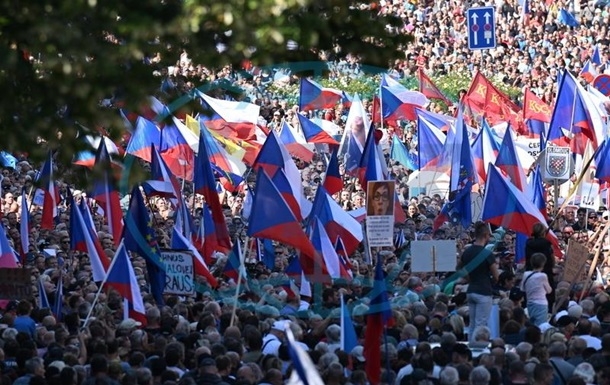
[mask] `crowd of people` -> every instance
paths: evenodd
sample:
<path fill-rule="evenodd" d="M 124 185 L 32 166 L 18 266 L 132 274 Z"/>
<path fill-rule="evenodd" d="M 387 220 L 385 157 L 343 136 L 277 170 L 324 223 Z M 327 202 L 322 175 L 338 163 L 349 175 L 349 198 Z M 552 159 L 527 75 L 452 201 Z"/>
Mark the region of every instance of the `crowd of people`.
<path fill-rule="evenodd" d="M 410 195 L 406 182 L 410 171 L 395 163 L 390 169 L 407 221 L 395 225 L 404 240 L 380 253 L 394 321 L 387 328 L 379 358 L 367 356 L 364 340 L 375 268 L 370 254 L 362 247 L 349 257 L 352 277 L 319 288 L 310 297 L 287 287 L 285 270 L 296 252 L 285 245 L 274 244 L 274 266 L 247 258 L 247 282 L 236 297 L 237 282 L 222 273 L 228 256 L 219 253 L 211 269 L 219 281 L 214 289 L 201 280 L 195 297 L 165 296 L 162 307 L 151 296 L 145 260 L 132 254 L 132 262 L 146 308 L 145 323 L 124 317 L 122 297 L 114 290 L 101 291 L 96 306 L 92 305 L 101 282 L 94 282 L 89 257 L 70 248 L 68 195 L 95 203 L 69 182 L 74 168 L 58 166 L 56 184 L 63 199 L 54 230 L 41 229 L 42 214 L 36 206 L 30 214 L 30 246 L 24 263 L 32 272 L 33 297 L 3 302 L 0 314 L 0 382 L 4 385 L 130 385 L 283 384 L 294 369 L 286 338 L 288 328 L 309 354 L 325 384 L 369 384 L 366 359 L 381 360 L 381 384 L 610 384 L 610 295 L 606 290 L 607 250 L 603 250 L 596 282 L 563 282 L 564 254 L 558 255 L 545 238 L 546 225 L 535 225 L 524 250 L 525 260 L 515 260 L 515 233 L 477 222 L 467 229 L 447 223 L 435 230 L 433 223 L 443 204 L 444 196 Z M 412 34 L 416 40 L 406 48 L 404 60 L 394 62 L 389 71 L 398 77 L 412 76 L 421 67 L 430 75 L 459 72 L 469 77 L 477 71 L 513 86 L 530 88 L 548 103 L 553 103 L 558 70 L 567 69 L 577 74 L 598 44 L 604 63 L 608 58 L 608 28 L 610 14 L 604 4 L 529 1 L 530 13 L 526 18 L 517 2 L 499 0 L 496 4 L 499 48 L 483 52 L 467 50 L 465 8 L 478 5 L 459 1 L 427 2 L 385 1 L 370 7 L 397 15 L 405 20 L 402 32 Z M 296 81 L 289 73 L 251 68 L 240 72 L 228 67 L 214 71 L 192 62 L 185 51 L 179 58 L 150 57 L 149 63 L 162 79 L 159 97 L 169 100 L 206 81 L 241 89 L 251 101 L 261 105 L 261 121 L 273 129 L 283 118 L 298 126 L 298 109 L 273 94 L 271 84 Z M 2 221 L 11 245 L 20 255 L 22 191 L 32 192 L 38 167 L 22 156 L 14 167 L 2 168 Z M 564 252 L 570 239 L 592 248 L 598 230 L 607 225 L 609 213 L 568 206 L 559 212 L 548 202 L 553 228 Z M 461 273 L 411 273 L 409 241 L 455 239 Z M 159 246 L 168 247 L 176 216 L 169 200 L 157 197 L 149 202 Z M 365 76 L 357 57 L 337 51 L 320 53 L 321 59 L 330 61 L 331 76 L 346 78 Z M 223 207 L 232 238 L 244 234 L 243 217 L 244 193 L 223 194 Z M 299 162 L 305 195 L 312 200 L 328 166 L 324 157 L 317 154 L 311 163 Z M 346 211 L 366 207 L 366 195 L 357 179 L 343 173 L 344 189 L 333 197 Z M 340 299 L 344 300 L 357 334 L 357 346 L 342 351 Z M 104 252 L 112 257 L 117 247 L 102 214 L 94 209 L 94 223 Z M 339 105 L 335 110 L 318 111 L 321 117 L 344 127 L 347 109 Z M 568 27 L 555 21 L 561 8 L 571 11 L 580 20 L 580 27 Z M 39 300 L 43 289 L 50 303 L 56 303 L 60 279 L 63 293 L 61 313 L 55 314 Z M 187 203 L 196 206 L 201 202 L 186 182 Z M 410 146 L 418 134 L 412 129 L 404 131 L 404 142 Z M 371 111 L 371 102 L 364 100 L 365 110 Z M 201 211 L 194 210 L 196 226 Z"/>

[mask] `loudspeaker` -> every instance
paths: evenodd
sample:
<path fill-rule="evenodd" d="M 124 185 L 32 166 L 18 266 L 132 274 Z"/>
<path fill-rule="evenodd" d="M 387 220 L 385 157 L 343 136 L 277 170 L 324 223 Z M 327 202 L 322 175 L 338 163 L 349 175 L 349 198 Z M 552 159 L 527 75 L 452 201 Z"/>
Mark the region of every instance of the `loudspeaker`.
<path fill-rule="evenodd" d="M 566 147 L 549 146 L 545 149 L 545 153 L 541 163 L 542 177 L 543 180 L 548 183 L 556 183 L 554 182 L 562 183 L 568 181 L 572 173 L 573 165 L 570 148 Z"/>

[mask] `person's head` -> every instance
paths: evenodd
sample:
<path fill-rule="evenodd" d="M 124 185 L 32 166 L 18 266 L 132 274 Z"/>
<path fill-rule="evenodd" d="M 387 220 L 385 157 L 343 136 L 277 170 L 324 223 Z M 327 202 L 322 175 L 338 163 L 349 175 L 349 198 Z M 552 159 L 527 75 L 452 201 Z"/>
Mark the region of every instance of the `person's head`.
<path fill-rule="evenodd" d="M 442 369 L 439 376 L 439 380 L 441 385 L 457 385 L 459 382 L 459 375 L 458 371 L 454 367 L 448 366 L 446 366 L 446 367 Z"/>
<path fill-rule="evenodd" d="M 533 379 L 536 384 L 551 384 L 553 380 L 554 372 L 553 368 L 550 364 L 542 363 L 538 363 L 534 368 L 533 375 Z"/>
<path fill-rule="evenodd" d="M 491 379 L 491 376 L 487 368 L 483 366 L 476 366 L 471 372 L 469 376 L 469 380 L 471 385 L 488 385 Z"/>
<path fill-rule="evenodd" d="M 546 235 L 547 229 L 545 225 L 540 222 L 537 223 L 532 226 L 532 237 L 537 238 L 544 238 Z"/>
<path fill-rule="evenodd" d="M 370 199 L 372 210 L 371 214 L 376 215 L 388 215 L 388 210 L 390 207 L 391 197 L 392 199 L 390 188 L 388 182 L 383 181 L 379 182 L 374 182 L 371 187 L 369 191 L 371 195 Z"/>
<path fill-rule="evenodd" d="M 531 257 L 531 262 L 533 269 L 541 269 L 545 266 L 546 260 L 546 256 L 542 253 L 534 253 Z"/>
<path fill-rule="evenodd" d="M 480 221 L 480 222 L 475 223 L 474 228 L 474 235 L 476 240 L 480 242 L 485 242 L 486 244 L 488 240 L 491 235 L 491 231 L 489 225 L 489 224 Z"/>

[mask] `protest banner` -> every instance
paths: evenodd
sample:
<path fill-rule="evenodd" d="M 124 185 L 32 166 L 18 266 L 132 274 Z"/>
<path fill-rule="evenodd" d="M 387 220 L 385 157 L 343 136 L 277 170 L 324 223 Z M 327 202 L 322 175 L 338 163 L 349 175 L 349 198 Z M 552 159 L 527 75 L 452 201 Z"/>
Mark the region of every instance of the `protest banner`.
<path fill-rule="evenodd" d="M 431 240 L 427 241 L 411 241 L 411 270 L 413 273 L 420 272 L 451 272 L 456 271 L 457 258 L 456 245 L 455 240 Z"/>
<path fill-rule="evenodd" d="M 23 268 L 0 268 L 0 299 L 11 300 L 21 300 L 31 298 L 32 292 L 31 270 Z"/>
<path fill-rule="evenodd" d="M 582 275 L 583 268 L 589 256 L 589 252 L 587 247 L 571 239 L 569 242 L 564 268 L 562 280 L 571 283 L 581 280 L 579 275 Z"/>
<path fill-rule="evenodd" d="M 165 294 L 188 295 L 194 295 L 195 291 L 194 276 L 193 256 L 190 251 L 167 250 L 161 250 L 161 259 L 166 267 L 166 279 L 164 292 Z"/>

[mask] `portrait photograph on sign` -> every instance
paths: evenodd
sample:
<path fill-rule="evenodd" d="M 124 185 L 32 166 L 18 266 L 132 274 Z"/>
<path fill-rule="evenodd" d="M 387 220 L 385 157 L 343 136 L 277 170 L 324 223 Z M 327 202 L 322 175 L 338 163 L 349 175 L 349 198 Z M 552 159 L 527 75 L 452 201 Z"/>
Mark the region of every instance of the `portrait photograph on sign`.
<path fill-rule="evenodd" d="M 366 211 L 367 213 L 366 226 L 367 239 L 370 247 L 376 247 L 393 246 L 394 208 L 395 182 L 383 180 L 381 181 L 369 181 L 367 187 L 367 202 Z"/>
<path fill-rule="evenodd" d="M 393 199 L 395 191 L 395 181 L 387 181 L 372 181 L 368 182 L 367 191 L 367 216 L 375 216 L 394 215 L 393 210 L 394 208 Z"/>

